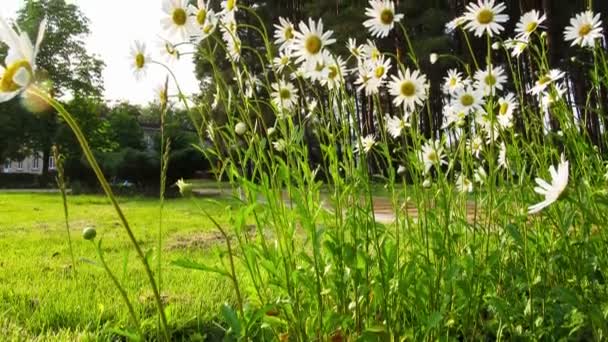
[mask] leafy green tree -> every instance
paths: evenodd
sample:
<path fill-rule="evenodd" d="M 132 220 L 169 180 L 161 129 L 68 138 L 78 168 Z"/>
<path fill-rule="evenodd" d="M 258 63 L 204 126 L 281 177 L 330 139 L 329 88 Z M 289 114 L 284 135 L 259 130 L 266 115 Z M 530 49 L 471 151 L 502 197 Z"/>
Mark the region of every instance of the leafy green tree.
<path fill-rule="evenodd" d="M 46 17 L 48 21 L 46 35 L 37 57 L 38 74 L 37 78 L 41 81 L 45 81 L 51 85 L 51 91 L 57 98 L 65 95 L 100 98 L 103 91 L 102 70 L 105 64 L 98 58 L 88 53 L 85 46 L 84 39 L 90 34 L 89 21 L 76 4 L 68 4 L 63 0 L 27 0 L 24 5 L 17 13 L 17 25 L 33 38 L 37 33 L 41 20 Z M 44 175 L 48 174 L 48 164 L 51 146 L 56 142 L 59 128 L 61 124 L 58 120 L 56 113 L 49 111 L 37 114 L 37 119 L 26 126 L 15 126 L 16 129 L 6 132 L 8 137 L 31 136 L 29 140 L 24 142 L 23 150 L 39 151 L 43 152 L 43 171 Z"/>

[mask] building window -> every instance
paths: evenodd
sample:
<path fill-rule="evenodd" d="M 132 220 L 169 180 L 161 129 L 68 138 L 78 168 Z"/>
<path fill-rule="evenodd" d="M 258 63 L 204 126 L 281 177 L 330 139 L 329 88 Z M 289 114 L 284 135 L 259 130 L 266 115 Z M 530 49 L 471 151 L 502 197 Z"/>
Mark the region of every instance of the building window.
<path fill-rule="evenodd" d="M 7 172 L 10 170 L 11 166 L 11 162 L 10 160 L 6 160 L 4 163 L 4 171 Z"/>
<path fill-rule="evenodd" d="M 55 169 L 55 161 L 53 156 L 50 156 L 49 159 L 49 169 Z"/>
<path fill-rule="evenodd" d="M 19 161 L 18 160 L 17 169 L 18 170 L 22 170 L 23 168 L 23 160 Z"/>
<path fill-rule="evenodd" d="M 40 158 L 38 156 L 34 156 L 32 163 L 32 169 L 37 169 L 35 170 L 39 169 Z"/>

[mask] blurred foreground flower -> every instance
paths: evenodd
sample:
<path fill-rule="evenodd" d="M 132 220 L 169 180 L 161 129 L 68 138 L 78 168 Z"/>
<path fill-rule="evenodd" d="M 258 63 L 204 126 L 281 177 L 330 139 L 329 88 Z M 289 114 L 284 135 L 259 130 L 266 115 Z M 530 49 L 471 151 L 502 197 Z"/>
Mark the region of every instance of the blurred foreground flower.
<path fill-rule="evenodd" d="M 0 41 L 8 46 L 8 52 L 5 61 L 4 66 L 0 65 L 0 103 L 9 101 L 21 93 L 33 80 L 36 67 L 35 62 L 38 51 L 46 30 L 46 18 L 40 24 L 37 38 L 34 46 L 26 33 L 21 31 L 18 26 L 15 31 L 4 18 L 0 17 Z"/>
<path fill-rule="evenodd" d="M 534 191 L 542 195 L 546 198 L 541 202 L 531 206 L 528 209 L 528 214 L 532 214 L 540 212 L 543 209 L 558 200 L 568 183 L 569 171 L 569 162 L 565 160 L 563 153 L 556 171 L 555 166 L 552 165 L 549 169 L 551 176 L 551 184 L 540 178 L 536 178 L 537 187 L 535 187 Z"/>

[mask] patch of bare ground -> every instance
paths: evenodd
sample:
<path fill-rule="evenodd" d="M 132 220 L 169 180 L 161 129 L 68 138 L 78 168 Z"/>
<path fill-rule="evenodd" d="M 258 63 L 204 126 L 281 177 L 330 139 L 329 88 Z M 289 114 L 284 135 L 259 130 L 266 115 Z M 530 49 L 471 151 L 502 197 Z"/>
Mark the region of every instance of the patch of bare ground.
<path fill-rule="evenodd" d="M 224 237 L 218 230 L 204 232 L 194 233 L 186 235 L 175 235 L 166 243 L 165 248 L 167 251 L 184 250 L 203 250 L 211 248 L 215 246 L 225 246 L 225 241 Z M 257 228 L 253 225 L 248 225 L 244 228 L 249 238 L 255 238 L 257 235 Z M 229 232 L 228 235 L 232 242 L 236 239 L 234 232 Z"/>

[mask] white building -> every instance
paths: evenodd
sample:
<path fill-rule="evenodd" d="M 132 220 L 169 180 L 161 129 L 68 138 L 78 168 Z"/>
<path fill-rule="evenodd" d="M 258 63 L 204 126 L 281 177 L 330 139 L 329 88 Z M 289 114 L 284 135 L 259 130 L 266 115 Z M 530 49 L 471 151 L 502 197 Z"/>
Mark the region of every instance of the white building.
<path fill-rule="evenodd" d="M 21 161 L 15 160 L 7 160 L 4 162 L 0 171 L 3 173 L 9 173 L 38 174 L 38 175 L 42 174 L 43 162 L 41 154 L 36 154 L 27 157 Z M 49 170 L 55 170 L 55 161 L 52 155 L 49 159 Z"/>

